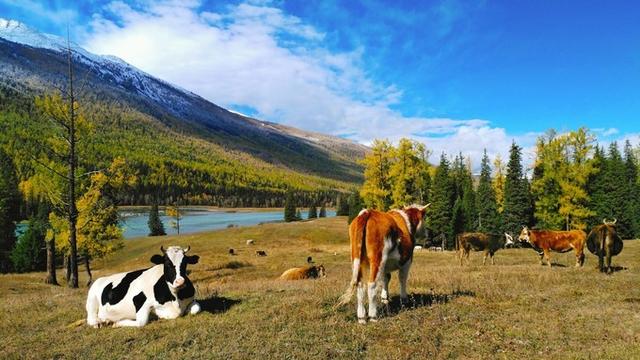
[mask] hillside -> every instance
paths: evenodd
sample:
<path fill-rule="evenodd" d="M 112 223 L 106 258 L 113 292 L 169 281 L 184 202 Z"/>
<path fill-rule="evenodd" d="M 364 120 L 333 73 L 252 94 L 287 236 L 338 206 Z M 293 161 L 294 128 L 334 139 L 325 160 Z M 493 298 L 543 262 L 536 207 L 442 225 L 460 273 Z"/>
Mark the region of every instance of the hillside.
<path fill-rule="evenodd" d="M 81 83 L 80 102 L 85 115 L 96 127 L 93 152 L 84 157 L 101 162 L 119 155 L 134 161 L 142 174 L 147 175 L 161 167 L 168 170 L 167 178 L 178 178 L 174 183 L 181 183 L 184 178 L 197 179 L 208 184 L 183 184 L 173 189 L 171 195 L 189 198 L 194 202 L 221 204 L 221 199 L 241 196 L 243 205 L 255 197 L 260 205 L 271 205 L 265 200 L 291 187 L 304 191 L 327 191 L 344 190 L 361 181 L 362 168 L 357 161 L 367 152 L 366 147 L 341 138 L 313 133 L 243 116 L 220 107 L 190 92 L 156 78 L 112 56 L 97 56 L 72 44 L 74 71 Z M 39 33 L 19 23 L 0 19 L 0 126 L 8 138 L 12 138 L 10 131 L 20 131 L 20 118 L 34 116 L 31 104 L 34 97 L 66 85 L 66 41 L 55 36 Z M 132 203 L 144 203 L 143 196 L 172 185 L 149 178 L 144 180 L 145 188 L 137 189 L 131 199 Z M 97 167 L 102 164 L 88 163 L 89 167 Z"/>
<path fill-rule="evenodd" d="M 609 276 L 597 273 L 595 256 L 587 254 L 585 268 L 575 269 L 573 254 L 554 254 L 554 268 L 538 265 L 536 253 L 530 249 L 510 249 L 497 251 L 495 266 L 481 266 L 481 253 L 471 253 L 471 265 L 460 268 L 452 252 L 417 251 L 409 277 L 410 304 L 404 307 L 399 306 L 397 274 L 393 276 L 390 287 L 392 303 L 378 323 L 356 324 L 354 299 L 350 306 L 337 309 L 333 307 L 349 282 L 350 272 L 346 218 L 339 217 L 292 224 L 272 224 L 175 237 L 144 238 L 131 241 L 109 261 L 94 263 L 99 267 L 93 276 L 149 266 L 148 258 L 159 251 L 160 245 L 191 245 L 192 253 L 200 255 L 201 263 L 188 267 L 205 311 L 200 314 L 171 321 L 154 321 L 141 329 L 88 328 L 68 326 L 84 317 L 85 287 L 75 290 L 64 287 L 51 287 L 42 283 L 43 273 L 0 276 L 0 332 L 4 333 L 0 354 L 1 358 L 51 358 L 55 357 L 104 358 L 209 358 L 232 359 L 259 358 L 351 359 L 370 358 L 506 358 L 583 358 L 614 359 L 639 357 L 640 323 L 638 316 L 640 309 L 640 241 L 626 241 L 624 251 L 613 260 L 619 271 Z M 285 282 L 275 279 L 286 269 L 304 264 L 308 255 L 328 270 L 326 279 Z M 268 257 L 255 257 L 255 249 L 266 250 Z M 237 249 L 238 256 L 228 256 L 228 247 Z M 255 239 L 255 246 L 246 246 L 246 239 Z"/>

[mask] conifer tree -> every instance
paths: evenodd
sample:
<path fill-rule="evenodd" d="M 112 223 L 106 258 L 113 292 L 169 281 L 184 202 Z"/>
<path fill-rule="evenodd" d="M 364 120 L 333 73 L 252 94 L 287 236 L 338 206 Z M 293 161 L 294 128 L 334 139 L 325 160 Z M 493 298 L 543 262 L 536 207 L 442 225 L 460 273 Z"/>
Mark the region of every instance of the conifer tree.
<path fill-rule="evenodd" d="M 150 210 L 148 221 L 149 232 L 149 236 L 162 236 L 166 234 L 164 227 L 159 215 L 159 211 L 157 202 L 154 202 Z"/>
<path fill-rule="evenodd" d="M 440 162 L 435 174 L 433 181 L 433 189 L 431 199 L 431 205 L 429 209 L 428 224 L 429 227 L 436 235 L 443 234 L 447 237 L 447 243 L 451 242 L 454 237 L 452 225 L 452 214 L 454 199 L 454 189 L 450 174 L 449 163 L 444 152 L 441 156 Z"/>
<path fill-rule="evenodd" d="M 20 194 L 18 188 L 18 182 L 13 162 L 9 156 L 0 147 L 0 272 L 7 272 L 11 270 L 11 261 L 9 255 L 16 241 L 15 234 L 15 222 L 18 217 L 20 198 Z"/>
<path fill-rule="evenodd" d="M 510 151 L 510 154 L 505 181 L 504 198 L 504 210 L 502 215 L 504 227 L 503 230 L 510 233 L 517 233 L 523 225 L 529 225 L 532 210 L 531 205 L 531 200 L 523 170 L 522 161 L 521 148 L 513 141 Z"/>
<path fill-rule="evenodd" d="M 323 204 L 320 209 L 319 214 L 319 216 L 317 217 L 323 218 L 327 216 L 326 211 L 325 205 Z"/>
<path fill-rule="evenodd" d="M 485 149 L 481 164 L 481 171 L 476 198 L 478 215 L 477 230 L 481 232 L 490 233 L 498 233 L 500 230 L 496 200 L 493 185 L 492 187 L 490 160 Z"/>
<path fill-rule="evenodd" d="M 349 214 L 349 205 L 348 196 L 344 196 L 343 194 L 338 194 L 336 200 L 336 216 L 348 216 Z"/>
<path fill-rule="evenodd" d="M 456 247 L 455 240 L 457 235 L 461 233 L 465 232 L 465 219 L 463 206 L 463 202 L 461 198 L 457 197 L 454 203 L 452 211 L 452 216 L 451 227 L 453 231 L 453 236 L 447 238 L 447 248 L 452 249 Z"/>
<path fill-rule="evenodd" d="M 13 265 L 14 271 L 19 272 L 41 271 L 45 269 L 46 264 L 45 241 L 48 225 L 48 210 L 45 205 L 40 205 L 37 214 L 29 219 L 28 226 L 26 230 L 21 236 L 11 254 L 11 258 Z"/>
<path fill-rule="evenodd" d="M 308 219 L 314 219 L 318 217 L 317 209 L 315 205 L 313 205 L 309 208 L 308 215 Z"/>
<path fill-rule="evenodd" d="M 625 206 L 629 221 L 629 232 L 628 236 L 631 238 L 640 238 L 640 187 L 638 181 L 638 168 L 636 155 L 628 139 L 624 147 L 624 158 L 626 173 L 627 187 L 626 206 Z"/>
<path fill-rule="evenodd" d="M 357 217 L 360 212 L 365 206 L 365 205 L 361 197 L 360 198 L 360 193 L 356 190 L 354 190 L 351 194 L 349 198 L 349 212 L 348 223 L 350 224 L 352 220 L 356 217 Z"/>
<path fill-rule="evenodd" d="M 607 184 L 608 178 L 608 160 L 603 149 L 596 145 L 593 158 L 594 172 L 589 179 L 587 186 L 588 193 L 591 195 L 589 203 L 589 207 L 592 211 L 592 215 L 588 222 L 589 226 L 592 227 L 602 224 L 602 219 L 608 216 L 611 217 L 610 211 L 611 205 L 609 202 L 609 197 L 607 193 L 609 184 Z"/>
<path fill-rule="evenodd" d="M 293 195 L 293 191 L 288 191 L 286 197 L 284 208 L 284 218 L 285 222 L 289 222 L 296 221 L 297 219 L 297 213 Z"/>

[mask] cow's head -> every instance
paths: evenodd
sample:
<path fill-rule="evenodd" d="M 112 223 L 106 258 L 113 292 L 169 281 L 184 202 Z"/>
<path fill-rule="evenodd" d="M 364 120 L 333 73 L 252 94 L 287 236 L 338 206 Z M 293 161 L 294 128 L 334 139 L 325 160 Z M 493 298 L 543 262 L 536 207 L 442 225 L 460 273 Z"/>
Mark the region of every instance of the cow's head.
<path fill-rule="evenodd" d="M 316 266 L 317 276 L 319 278 L 327 277 L 326 276 L 326 271 L 324 266 L 322 265 L 318 265 L 320 266 Z"/>
<path fill-rule="evenodd" d="M 187 264 L 196 264 L 199 260 L 199 256 L 195 255 L 191 256 L 185 254 L 190 250 L 190 246 L 185 249 L 178 246 L 171 246 L 165 250 L 161 245 L 162 255 L 153 255 L 150 260 L 155 264 L 164 264 L 164 273 L 165 279 L 170 287 L 178 289 L 185 285 L 186 271 Z"/>
<path fill-rule="evenodd" d="M 523 228 L 518 238 L 520 242 L 530 242 L 530 231 L 527 226 L 523 226 Z"/>
<path fill-rule="evenodd" d="M 603 224 L 609 226 L 615 226 L 617 222 L 617 218 L 616 220 L 615 217 L 613 221 L 609 221 L 605 218 L 604 220 L 603 218 Z"/>
<path fill-rule="evenodd" d="M 510 234 L 505 232 L 504 234 L 505 236 L 505 247 L 507 246 L 511 246 L 515 245 L 514 239 L 513 238 Z"/>
<path fill-rule="evenodd" d="M 422 227 L 424 218 L 426 214 L 426 209 L 431 205 L 429 204 L 423 206 L 419 205 L 413 205 L 405 207 L 402 212 L 404 212 L 411 227 L 410 231 L 414 234 Z"/>

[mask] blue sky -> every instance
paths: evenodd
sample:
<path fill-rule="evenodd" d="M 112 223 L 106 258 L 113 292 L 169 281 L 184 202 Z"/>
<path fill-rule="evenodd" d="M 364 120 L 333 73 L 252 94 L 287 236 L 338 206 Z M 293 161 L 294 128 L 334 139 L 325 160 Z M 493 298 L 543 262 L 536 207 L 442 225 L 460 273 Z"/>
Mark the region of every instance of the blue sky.
<path fill-rule="evenodd" d="M 640 116 L 640 2 L 631 1 L 488 1 L 439 0 L 435 1 L 200 1 L 146 2 L 91 1 L 81 2 L 0 0 L 0 17 L 16 19 L 45 32 L 62 34 L 69 22 L 77 42 L 95 53 L 114 54 L 150 73 L 187 88 L 220 105 L 267 120 L 344 136 L 367 144 L 374 138 L 412 137 L 425 143 L 437 153 L 461 151 L 477 159 L 484 147 L 492 154 L 504 154 L 512 139 L 529 148 L 538 134 L 551 127 L 564 132 L 585 125 L 595 130 L 601 142 L 627 138 L 638 140 Z"/>

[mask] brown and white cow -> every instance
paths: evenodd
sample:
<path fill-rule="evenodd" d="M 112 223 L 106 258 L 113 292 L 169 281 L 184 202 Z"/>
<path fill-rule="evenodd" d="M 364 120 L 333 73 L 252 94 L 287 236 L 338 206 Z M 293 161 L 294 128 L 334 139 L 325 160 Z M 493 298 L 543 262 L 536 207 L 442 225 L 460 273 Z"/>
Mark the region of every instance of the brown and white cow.
<path fill-rule="evenodd" d="M 610 222 L 603 218 L 603 224 L 597 226 L 592 229 L 587 238 L 587 247 L 591 253 L 599 257 L 599 267 L 600 271 L 609 273 L 612 272 L 611 261 L 611 257 L 619 254 L 623 248 L 623 241 L 618 235 L 615 226 L 617 220 Z M 604 261 L 606 257 L 606 267 Z"/>
<path fill-rule="evenodd" d="M 351 247 L 352 277 L 349 288 L 341 298 L 340 304 L 348 303 L 357 287 L 357 315 L 359 323 L 366 323 L 367 317 L 364 305 L 365 292 L 368 292 L 368 316 L 371 321 L 377 321 L 377 313 L 376 294 L 382 284 L 381 301 L 386 304 L 389 300 L 388 287 L 392 271 L 399 270 L 400 294 L 402 300 L 407 299 L 406 285 L 411 264 L 415 242 L 415 234 L 422 225 L 427 206 L 414 205 L 401 209 L 396 209 L 386 212 L 363 209 L 352 222 L 349 228 Z M 367 266 L 369 271 L 367 289 L 362 281 L 363 273 Z"/>
<path fill-rule="evenodd" d="M 587 235 L 584 231 L 580 230 L 562 231 L 540 230 L 531 230 L 524 226 L 519 236 L 520 242 L 528 242 L 538 253 L 541 266 L 543 258 L 545 258 L 549 267 L 551 267 L 550 252 L 553 251 L 564 253 L 573 249 L 576 257 L 576 267 L 582 266 L 584 262 L 584 248 Z"/>
<path fill-rule="evenodd" d="M 463 266 L 463 260 L 466 256 L 467 262 L 469 264 L 469 255 L 471 250 L 478 251 L 483 251 L 484 254 L 483 259 L 483 265 L 486 264 L 487 257 L 490 257 L 492 266 L 494 263 L 494 255 L 496 251 L 504 246 L 508 238 L 504 239 L 502 235 L 481 233 L 462 233 L 457 235 L 456 241 L 459 252 L 460 265 Z"/>

